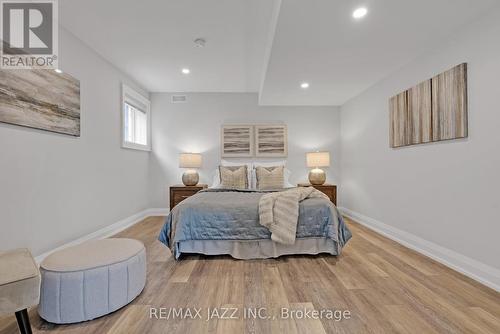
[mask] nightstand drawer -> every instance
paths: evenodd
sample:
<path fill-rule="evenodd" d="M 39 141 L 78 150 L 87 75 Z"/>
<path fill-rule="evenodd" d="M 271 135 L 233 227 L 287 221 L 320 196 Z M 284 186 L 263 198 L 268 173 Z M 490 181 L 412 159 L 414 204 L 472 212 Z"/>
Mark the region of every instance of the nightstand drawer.
<path fill-rule="evenodd" d="M 336 203 L 336 197 L 335 190 L 332 188 L 319 188 L 318 190 L 322 192 L 328 196 L 333 203 Z"/>
<path fill-rule="evenodd" d="M 185 199 L 186 199 L 195 194 L 196 194 L 197 191 L 177 191 L 173 193 L 174 201 L 174 206 L 178 204 Z"/>
<path fill-rule="evenodd" d="M 173 208 L 184 200 L 192 196 L 201 190 L 207 188 L 207 185 L 201 184 L 200 185 L 194 186 L 174 186 L 170 187 L 170 210 L 174 209 Z"/>

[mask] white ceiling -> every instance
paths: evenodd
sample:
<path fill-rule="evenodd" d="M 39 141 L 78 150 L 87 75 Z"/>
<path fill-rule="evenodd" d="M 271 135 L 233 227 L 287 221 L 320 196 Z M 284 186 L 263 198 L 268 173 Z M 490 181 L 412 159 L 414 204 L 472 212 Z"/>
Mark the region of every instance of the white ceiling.
<path fill-rule="evenodd" d="M 260 103 L 267 105 L 341 105 L 391 73 L 469 22 L 479 17 L 499 3 L 495 0 L 259 0 L 60 0 L 59 18 L 63 26 L 151 92 L 259 92 Z M 363 4 L 370 11 L 364 19 L 357 21 L 352 18 L 352 11 Z M 196 37 L 206 38 L 206 48 L 195 48 L 193 42 Z M 310 89 L 302 90 L 299 86 L 302 81 L 310 82 Z M 191 74 L 183 75 L 180 70 L 184 67 L 191 68 Z"/>
<path fill-rule="evenodd" d="M 239 92 L 258 91 L 263 73 L 268 34 L 274 1 L 266 0 L 59 0 L 59 20 L 63 26 L 119 68 L 143 85 L 150 92 Z M 201 36 L 206 39 L 206 48 L 195 48 L 193 40 Z M 180 72 L 185 66 L 191 70 L 191 74 L 187 76 Z"/>

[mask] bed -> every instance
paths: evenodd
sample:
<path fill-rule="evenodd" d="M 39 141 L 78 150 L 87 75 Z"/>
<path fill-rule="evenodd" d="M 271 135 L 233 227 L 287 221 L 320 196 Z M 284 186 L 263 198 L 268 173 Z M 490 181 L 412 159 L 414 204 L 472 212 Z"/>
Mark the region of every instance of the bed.
<path fill-rule="evenodd" d="M 265 227 L 259 224 L 259 198 L 270 191 L 220 189 L 203 190 L 183 201 L 173 209 L 167 217 L 165 223 L 160 232 L 159 240 L 170 248 L 176 260 L 180 259 L 182 254 L 193 253 L 208 255 L 221 255 L 226 254 L 238 259 L 250 259 L 275 258 L 283 255 L 300 254 L 314 254 L 327 253 L 333 255 L 339 255 L 347 241 L 351 238 L 351 234 L 334 204 L 324 198 L 307 198 L 299 203 L 299 215 L 295 243 L 291 245 L 277 243 L 272 240 L 270 231 Z"/>

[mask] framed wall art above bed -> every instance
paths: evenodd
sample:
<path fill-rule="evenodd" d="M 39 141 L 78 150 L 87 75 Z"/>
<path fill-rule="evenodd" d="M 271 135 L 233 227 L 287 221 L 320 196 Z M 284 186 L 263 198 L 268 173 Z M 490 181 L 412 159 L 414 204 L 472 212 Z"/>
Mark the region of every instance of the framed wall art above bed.
<path fill-rule="evenodd" d="M 259 124 L 255 125 L 249 124 L 228 124 L 221 127 L 221 155 L 223 158 L 252 157 L 266 158 L 287 157 L 288 151 L 287 130 L 287 126 L 282 124 Z"/>
<path fill-rule="evenodd" d="M 221 157 L 252 157 L 254 154 L 254 125 L 223 125 L 221 131 Z"/>
<path fill-rule="evenodd" d="M 257 157 L 287 157 L 287 129 L 286 125 L 255 125 L 255 138 L 256 142 L 255 144 Z"/>

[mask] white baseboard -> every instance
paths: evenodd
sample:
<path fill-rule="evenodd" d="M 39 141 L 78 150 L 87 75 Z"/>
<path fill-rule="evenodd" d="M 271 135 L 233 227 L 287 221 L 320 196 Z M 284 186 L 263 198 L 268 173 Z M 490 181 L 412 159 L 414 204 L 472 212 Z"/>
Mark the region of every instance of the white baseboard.
<path fill-rule="evenodd" d="M 47 256 L 56 251 L 88 241 L 90 240 L 107 238 L 120 232 L 138 223 L 148 217 L 153 216 L 166 216 L 169 212 L 169 208 L 151 208 L 142 211 L 105 227 L 89 234 L 69 242 L 49 251 L 39 255 L 35 257 L 36 264 L 40 264 Z"/>
<path fill-rule="evenodd" d="M 497 291 L 500 291 L 500 270 L 473 259 L 451 250 L 428 241 L 408 232 L 404 231 L 361 214 L 345 208 L 339 208 L 342 214 L 368 228 L 393 240 L 403 245 L 435 260 Z"/>
<path fill-rule="evenodd" d="M 168 208 L 152 208 L 145 210 L 147 212 L 147 216 L 166 216 L 170 213 L 170 209 Z"/>

